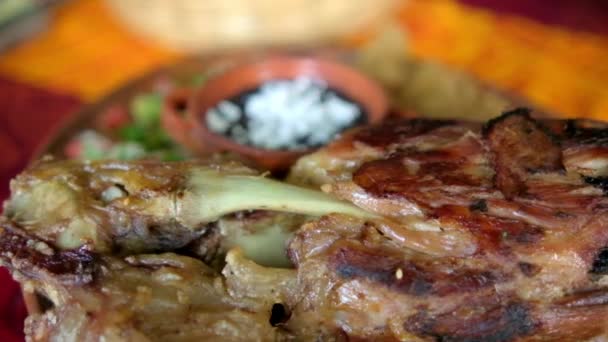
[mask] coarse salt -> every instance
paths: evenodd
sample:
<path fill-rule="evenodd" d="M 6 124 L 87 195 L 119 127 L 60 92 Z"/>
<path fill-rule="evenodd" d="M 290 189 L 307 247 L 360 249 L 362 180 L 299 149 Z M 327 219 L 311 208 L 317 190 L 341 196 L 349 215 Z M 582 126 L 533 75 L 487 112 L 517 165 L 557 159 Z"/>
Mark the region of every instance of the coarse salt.
<path fill-rule="evenodd" d="M 293 80 L 277 80 L 268 82 L 260 86 L 256 91 L 245 98 L 242 107 L 233 102 L 224 100 L 207 112 L 206 122 L 209 129 L 214 132 L 226 135 L 239 143 L 269 149 L 282 149 L 295 150 L 325 144 L 343 129 L 355 123 L 362 114 L 359 106 L 341 97 L 336 93 L 328 88 L 326 84 L 308 77 L 300 77 Z"/>

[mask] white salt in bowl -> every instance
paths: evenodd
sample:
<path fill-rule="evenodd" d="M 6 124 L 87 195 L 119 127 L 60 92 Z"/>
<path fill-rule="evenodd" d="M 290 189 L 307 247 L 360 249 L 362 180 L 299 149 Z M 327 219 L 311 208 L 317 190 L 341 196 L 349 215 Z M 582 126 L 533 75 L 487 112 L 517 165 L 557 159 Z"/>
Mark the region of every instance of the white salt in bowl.
<path fill-rule="evenodd" d="M 227 151 L 237 153 L 262 168 L 272 171 L 286 170 L 298 157 L 314 150 L 309 148 L 293 150 L 277 149 L 257 147 L 238 142 L 234 139 L 209 129 L 207 115 L 223 101 L 227 100 L 272 81 L 281 80 L 294 80 L 300 78 L 313 79 L 327 85 L 329 89 L 335 90 L 358 105 L 365 117 L 363 121 L 372 124 L 382 121 L 387 114 L 388 106 L 387 98 L 381 87 L 373 81 L 351 67 L 332 60 L 315 57 L 273 56 L 258 62 L 237 66 L 211 79 L 200 88 L 192 91 L 181 89 L 168 96 L 165 103 L 163 115 L 163 125 L 173 138 L 197 155 L 202 156 L 215 152 Z M 293 120 L 301 119 L 301 115 L 294 115 Z"/>

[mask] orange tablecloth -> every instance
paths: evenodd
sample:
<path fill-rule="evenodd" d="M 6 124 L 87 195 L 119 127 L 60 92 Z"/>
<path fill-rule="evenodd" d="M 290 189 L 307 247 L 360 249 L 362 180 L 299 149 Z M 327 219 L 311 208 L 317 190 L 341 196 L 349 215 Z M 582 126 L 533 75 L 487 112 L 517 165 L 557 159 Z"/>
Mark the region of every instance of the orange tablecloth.
<path fill-rule="evenodd" d="M 395 16 L 408 32 L 411 48 L 415 55 L 440 61 L 472 73 L 496 86 L 516 91 L 542 106 L 555 112 L 570 116 L 582 116 L 600 118 L 608 117 L 608 38 L 602 35 L 542 24 L 518 16 L 502 14 L 461 4 L 454 0 L 408 0 Z M 116 20 L 100 0 L 83 0 L 68 3 L 60 8 L 49 31 L 0 56 L 0 74 L 45 88 L 76 95 L 87 101 L 93 101 L 125 81 L 157 66 L 177 59 L 180 54 L 144 41 L 128 32 Z"/>
<path fill-rule="evenodd" d="M 453 0 L 408 0 L 395 14 L 398 24 L 408 32 L 411 51 L 417 56 L 437 60 L 471 73 L 496 86 L 513 91 L 529 98 L 532 102 L 561 115 L 608 119 L 608 36 L 576 29 L 544 24 L 515 15 L 472 7 Z M 104 6 L 101 0 L 68 1 L 57 10 L 49 30 L 0 55 L 0 171 L 0 201 L 7 195 L 8 180 L 24 166 L 33 149 L 54 124 L 84 102 L 92 102 L 127 80 L 181 57 L 179 53 L 149 43 L 126 31 Z M 19 340 L 23 311 L 18 289 L 4 270 L 0 270 L 0 341 Z M 603 29 L 600 19 L 592 27 Z"/>

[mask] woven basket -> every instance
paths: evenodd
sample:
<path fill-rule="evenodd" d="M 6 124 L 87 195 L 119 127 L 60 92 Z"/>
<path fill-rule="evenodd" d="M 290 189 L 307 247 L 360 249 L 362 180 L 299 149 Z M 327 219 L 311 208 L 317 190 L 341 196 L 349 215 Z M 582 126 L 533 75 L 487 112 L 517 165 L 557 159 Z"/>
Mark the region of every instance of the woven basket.
<path fill-rule="evenodd" d="M 263 45 L 312 44 L 337 38 L 372 24 L 390 13 L 397 0 L 106 0 L 108 4 L 131 29 L 171 47 L 192 52 L 198 52 L 211 49 Z"/>

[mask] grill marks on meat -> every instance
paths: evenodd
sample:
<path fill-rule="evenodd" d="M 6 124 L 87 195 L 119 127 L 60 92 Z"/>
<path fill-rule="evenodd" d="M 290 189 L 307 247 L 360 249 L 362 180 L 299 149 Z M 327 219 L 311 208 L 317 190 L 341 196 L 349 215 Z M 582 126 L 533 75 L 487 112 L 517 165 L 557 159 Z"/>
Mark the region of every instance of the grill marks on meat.
<path fill-rule="evenodd" d="M 477 257 L 463 258 L 454 257 L 428 258 L 422 254 L 402 249 L 382 235 L 373 234 L 374 228 L 364 224 L 347 232 L 332 227 L 332 220 L 321 220 L 302 229 L 291 243 L 290 250 L 309 257 L 296 259 L 301 281 L 297 293 L 301 293 L 307 302 L 306 310 L 296 307 L 293 313 L 295 321 L 308 314 L 318 315 L 327 320 L 322 323 L 330 330 L 338 328 L 350 331 L 349 337 L 373 339 L 391 330 L 397 339 L 408 340 L 403 334 L 413 334 L 419 338 L 431 337 L 438 340 L 468 341 L 507 340 L 526 335 L 534 331 L 534 318 L 527 316 L 526 302 L 516 296 L 511 288 L 519 275 L 513 273 L 508 265 Z M 304 239 L 320 239 L 335 235 L 337 230 L 342 235 L 327 246 L 309 246 Z M 324 292 L 317 297 L 304 293 L 304 288 L 321 288 Z M 309 248 L 316 251 L 310 255 Z M 336 317 L 345 317 L 342 321 Z"/>
<path fill-rule="evenodd" d="M 410 199 L 425 207 L 435 207 L 447 204 L 468 204 L 471 196 L 483 197 L 492 197 L 491 181 L 493 174 L 487 159 L 485 149 L 479 138 L 471 134 L 466 134 L 446 146 L 426 151 L 412 150 L 405 149 L 391 154 L 386 158 L 365 163 L 353 174 L 352 181 L 375 197 L 382 197 Z"/>
<path fill-rule="evenodd" d="M 472 211 L 467 207 L 449 205 L 435 209 L 430 215 L 446 225 L 453 226 L 458 226 L 471 232 L 477 241 L 480 251 L 487 252 L 492 252 L 507 253 L 513 244 L 530 245 L 538 242 L 544 237 L 544 231 L 541 227 L 530 225 L 518 220 L 496 217 L 483 213 Z"/>
<path fill-rule="evenodd" d="M 417 332 L 422 335 L 432 337 L 439 341 L 454 342 L 471 342 L 475 341 L 498 342 L 514 340 L 519 337 L 525 336 L 534 330 L 537 323 L 532 320 L 528 307 L 524 303 L 514 301 L 503 304 L 499 302 L 494 305 L 475 303 L 461 307 L 454 312 L 433 317 L 429 317 L 423 313 L 415 315 L 405 323 L 406 329 Z"/>
<path fill-rule="evenodd" d="M 491 286 L 503 280 L 506 276 L 488 269 L 478 270 L 464 267 L 460 268 L 454 263 L 450 265 L 419 261 L 405 260 L 402 255 L 388 253 L 386 249 L 376 248 L 372 249 L 363 247 L 350 243 L 338 243 L 328 252 L 331 266 L 334 272 L 341 278 L 346 280 L 361 279 L 378 283 L 392 290 L 415 296 L 424 296 L 429 295 L 444 296 L 458 292 L 473 292 Z"/>
<path fill-rule="evenodd" d="M 402 146 L 397 144 L 385 152 L 387 157 L 365 163 L 352 174 L 352 182 L 365 191 L 354 196 L 348 194 L 349 187 L 340 182 L 328 188 L 339 196 L 357 203 L 373 203 L 388 199 L 409 203 L 408 214 L 416 214 L 420 211 L 445 223 L 474 232 L 482 250 L 505 247 L 504 241 L 524 244 L 537 243 L 545 236 L 545 230 L 570 226 L 579 229 L 589 220 L 589 214 L 603 211 L 608 204 L 599 189 L 595 190 L 592 185 L 601 186 L 601 179 L 582 178 L 577 172 L 567 172 L 562 165 L 562 147 L 558 140 L 570 139 L 566 145 L 573 146 L 573 139 L 580 139 L 581 134 L 572 135 L 566 127 L 560 130 L 557 120 L 547 123 L 551 130 L 532 118 L 526 109 L 517 109 L 487 123 L 482 132 L 471 130 L 461 131 L 459 136 L 447 135 L 441 144 L 428 144 L 429 140 L 437 142 L 438 131 L 448 128 L 440 124 L 415 138 L 419 145 Z M 371 211 L 380 205 L 365 207 Z M 583 121 L 582 126 L 588 127 L 591 123 Z M 434 127 L 429 123 L 421 127 Z M 464 207 L 474 209 L 472 213 Z M 458 128 L 467 126 L 455 124 Z"/>
<path fill-rule="evenodd" d="M 388 330 L 400 340 L 477 341 L 513 341 L 518 340 L 579 341 L 597 336 L 608 337 L 608 304 L 605 299 L 605 280 L 598 281 L 606 272 L 608 237 L 608 206 L 605 182 L 608 174 L 608 124 L 585 120 L 534 120 L 526 109 L 517 109 L 489 122 L 483 127 L 461 123 L 426 120 L 359 129 L 354 136 L 356 143 L 373 148 L 381 155 L 360 162 L 358 169 L 334 170 L 322 189 L 389 218 L 410 231 L 407 244 L 385 232 L 370 240 L 368 233 L 346 233 L 336 228 L 331 220 L 319 222 L 316 228 L 303 229 L 290 244 L 290 254 L 299 256 L 295 263 L 300 270 L 315 275 L 303 276 L 301 289 L 322 286 L 333 304 L 307 300 L 307 310 L 323 314 L 326 329 L 348 331 L 349 337 L 368 339 L 386 336 Z M 473 254 L 438 253 L 428 242 L 431 236 L 450 236 L 455 230 L 463 234 L 456 244 L 474 244 Z M 298 163 L 305 166 L 308 158 L 318 161 L 328 154 L 337 165 L 340 157 L 323 149 Z M 299 173 L 316 171 L 298 167 L 290 177 L 297 178 Z M 314 248 L 307 241 L 322 242 Z"/>
<path fill-rule="evenodd" d="M 605 321 L 608 310 L 607 288 L 587 289 L 599 286 L 588 279 L 581 286 L 567 289 L 571 294 L 547 299 L 533 292 L 519 292 L 522 286 L 543 286 L 542 265 L 529 262 L 518 262 L 511 267 L 507 258 L 496 264 L 486 257 L 458 258 L 428 258 L 418 253 L 401 249 L 381 235 L 374 235 L 372 226 L 361 223 L 358 229 L 353 225 L 346 231 L 331 225 L 340 223 L 335 218 L 321 220 L 302 229 L 291 243 L 290 250 L 301 255 L 296 259 L 300 278 L 295 302 L 305 302 L 305 309 L 295 305 L 292 318 L 287 327 L 305 320 L 307 315 L 319 317 L 321 325 L 332 331 L 338 329 L 349 331 L 349 338 L 374 339 L 392 331 L 396 339 L 412 340 L 429 338 L 440 341 L 517 341 L 521 340 L 580 341 L 606 333 Z M 309 245 L 310 240 L 329 241 L 327 245 Z M 577 273 L 577 269 L 571 268 L 561 275 L 566 282 L 570 272 Z M 306 289 L 318 288 L 320 293 L 314 294 Z"/>
<path fill-rule="evenodd" d="M 152 339 L 178 339 L 184 330 L 195 339 L 241 339 L 257 333 L 254 339 L 456 341 L 578 341 L 608 337 L 608 290 L 602 275 L 607 273 L 608 207 L 602 181 L 607 176 L 606 125 L 589 121 L 549 121 L 542 125 L 524 110 L 516 110 L 488 123 L 483 130 L 480 124 L 422 119 L 358 128 L 327 148 L 301 159 L 289 178 L 308 180 L 327 191 L 385 217 L 371 220 L 330 214 L 303 225 L 288 243 L 287 253 L 296 270 L 263 268 L 246 259 L 237 251 L 230 252 L 221 276 L 195 258 L 169 254 L 134 255 L 125 259 L 110 255 L 94 255 L 85 250 L 36 249 L 36 241 L 17 226 L 4 224 L 0 236 L 0 260 L 18 273 L 33 269 L 25 278 L 47 277 L 64 280 L 63 312 L 57 311 L 60 324 L 53 324 L 52 316 L 36 317 L 29 329 L 42 328 L 44 336 L 57 337 L 60 331 L 79 331 L 81 337 L 105 336 L 110 330 L 144 334 Z M 151 241 L 161 249 L 183 247 L 189 255 L 205 261 L 223 245 L 216 227 L 197 227 L 197 236 L 178 236 L 175 243 L 153 228 Z M 126 181 L 128 196 L 140 196 L 148 200 L 164 188 L 163 178 L 142 177 Z M 124 326 L 111 319 L 114 313 L 132 315 Z M 103 183 L 90 185 L 101 191 L 109 184 Z M 167 181 L 179 188 L 179 176 Z M 110 182 L 126 175 L 117 170 Z M 57 170 L 40 169 L 58 178 Z M 158 176 L 176 171 L 159 169 Z"/>
<path fill-rule="evenodd" d="M 529 174 L 539 172 L 558 171 L 562 169 L 561 158 L 561 149 L 558 143 L 550 135 L 547 130 L 536 121 L 530 117 L 529 111 L 524 109 L 517 109 L 489 122 L 484 129 L 484 133 L 487 138 L 488 144 L 492 152 L 496 173 L 495 180 L 496 186 L 508 199 L 526 193 L 526 181 Z"/>

